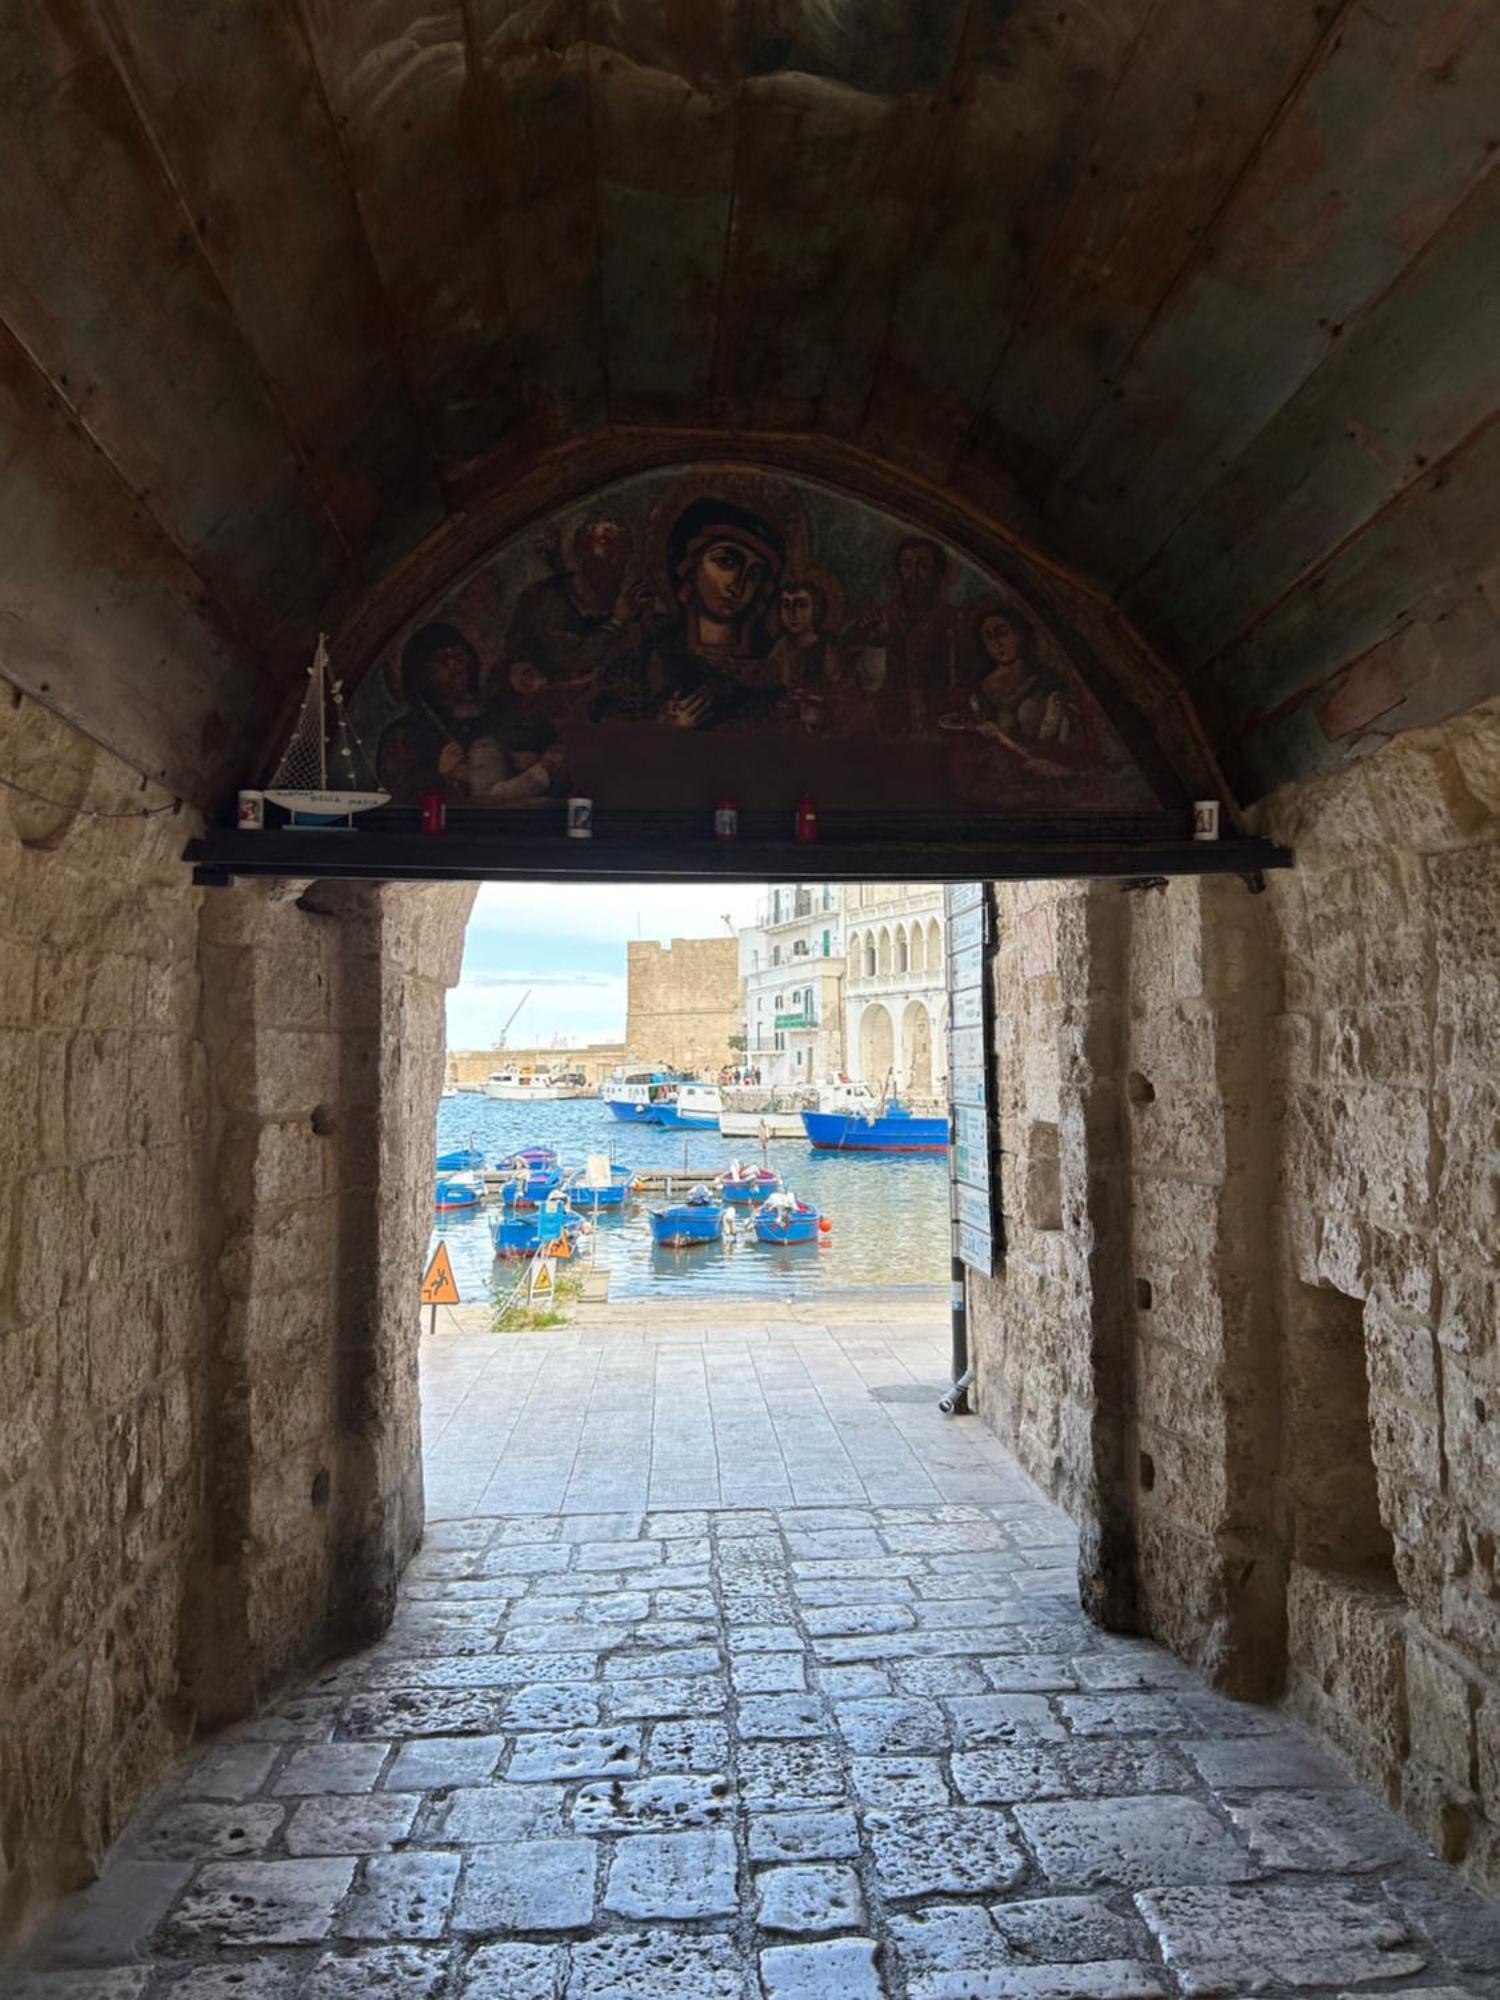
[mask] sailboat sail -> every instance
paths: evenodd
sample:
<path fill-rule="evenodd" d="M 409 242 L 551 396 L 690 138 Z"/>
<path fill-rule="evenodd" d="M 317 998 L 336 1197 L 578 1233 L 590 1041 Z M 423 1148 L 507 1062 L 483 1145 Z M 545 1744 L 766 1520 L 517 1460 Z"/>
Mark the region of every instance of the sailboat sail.
<path fill-rule="evenodd" d="M 264 796 L 296 814 L 349 814 L 385 804 L 390 794 L 378 788 L 348 716 L 340 682 L 330 674 L 325 635 L 320 635 L 309 673 L 307 690 L 290 736 Z M 330 702 L 334 710 L 331 755 L 327 713 Z"/>

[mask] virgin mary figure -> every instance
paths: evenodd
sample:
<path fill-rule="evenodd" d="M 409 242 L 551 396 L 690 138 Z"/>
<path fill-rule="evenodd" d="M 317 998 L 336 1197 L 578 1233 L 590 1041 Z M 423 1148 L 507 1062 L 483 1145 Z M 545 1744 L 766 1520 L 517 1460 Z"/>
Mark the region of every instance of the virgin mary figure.
<path fill-rule="evenodd" d="M 785 546 L 780 532 L 758 514 L 731 501 L 707 495 L 690 502 L 675 519 L 667 539 L 666 565 L 672 608 L 650 614 L 643 624 L 640 668 L 627 679 L 623 672 L 613 675 L 594 708 L 595 717 L 633 716 L 693 730 L 768 720 L 790 708 L 784 682 L 772 660 L 769 615 L 785 566 Z"/>

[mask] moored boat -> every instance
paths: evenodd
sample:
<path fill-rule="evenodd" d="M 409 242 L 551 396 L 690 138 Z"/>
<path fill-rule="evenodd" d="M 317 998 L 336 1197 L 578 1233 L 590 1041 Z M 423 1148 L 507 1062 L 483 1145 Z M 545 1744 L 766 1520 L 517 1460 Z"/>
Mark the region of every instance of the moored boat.
<path fill-rule="evenodd" d="M 481 1170 L 485 1164 L 483 1153 L 476 1146 L 470 1145 L 438 1154 L 435 1163 L 438 1172 L 468 1172 Z"/>
<path fill-rule="evenodd" d="M 568 1179 L 566 1190 L 571 1201 L 579 1208 L 585 1210 L 617 1210 L 623 1207 L 634 1176 L 632 1168 L 618 1164 L 612 1165 L 601 1155 Z"/>
<path fill-rule="evenodd" d="M 501 1163 L 500 1170 L 506 1177 L 501 1198 L 507 1207 L 535 1206 L 557 1190 L 563 1180 L 555 1150 L 545 1147 L 530 1147 L 522 1150 Z"/>
<path fill-rule="evenodd" d="M 508 1101 L 557 1101 L 576 1093 L 550 1071 L 536 1069 L 529 1065 L 503 1069 L 490 1074 L 485 1086 L 486 1094 L 491 1098 Z"/>
<path fill-rule="evenodd" d="M 753 1215 L 752 1224 L 755 1236 L 762 1243 L 774 1245 L 801 1244 L 815 1241 L 823 1227 L 824 1219 L 816 1208 L 787 1191 L 771 1194 Z"/>
<path fill-rule="evenodd" d="M 526 1256 L 560 1241 L 571 1247 L 584 1228 L 583 1218 L 574 1212 L 565 1196 L 554 1195 L 538 1206 L 519 1212 L 513 1207 L 507 1207 L 492 1225 L 492 1238 L 496 1256 Z"/>
<path fill-rule="evenodd" d="M 719 1129 L 722 1102 L 718 1086 L 688 1081 L 679 1081 L 670 1095 L 664 1091 L 649 1107 L 648 1118 L 652 1122 L 668 1128 Z"/>
<path fill-rule="evenodd" d="M 819 1150 L 939 1153 L 948 1150 L 949 1128 L 947 1117 L 920 1117 L 894 1098 L 880 1107 L 862 1110 L 802 1112 L 801 1119 L 808 1142 Z"/>
<path fill-rule="evenodd" d="M 718 1241 L 723 1227 L 725 1205 L 714 1197 L 706 1185 L 700 1184 L 692 1189 L 684 1202 L 649 1211 L 650 1227 L 654 1243 L 666 1247 L 681 1247 Z"/>
<path fill-rule="evenodd" d="M 671 1070 L 656 1068 L 617 1068 L 600 1094 L 615 1118 L 628 1123 L 662 1123 L 658 1112 L 675 1104 L 678 1087 L 686 1080 Z"/>
<path fill-rule="evenodd" d="M 736 1160 L 720 1177 L 719 1186 L 723 1199 L 728 1203 L 742 1205 L 761 1202 L 782 1188 L 781 1176 L 773 1168 L 748 1166 Z"/>
<path fill-rule="evenodd" d="M 436 1210 L 444 1212 L 472 1209 L 480 1205 L 482 1197 L 482 1188 L 478 1181 L 466 1174 L 440 1174 L 435 1182 L 434 1205 Z"/>

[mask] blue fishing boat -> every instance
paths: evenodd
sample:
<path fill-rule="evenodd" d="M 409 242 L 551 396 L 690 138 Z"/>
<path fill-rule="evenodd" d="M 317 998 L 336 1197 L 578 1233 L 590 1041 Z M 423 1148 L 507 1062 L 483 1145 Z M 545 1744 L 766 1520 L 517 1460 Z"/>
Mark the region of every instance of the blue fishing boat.
<path fill-rule="evenodd" d="M 821 1150 L 941 1153 L 949 1148 L 949 1127 L 947 1117 L 919 1117 L 894 1098 L 878 1108 L 859 1111 L 805 1111 L 800 1115 L 809 1144 Z"/>
<path fill-rule="evenodd" d="M 467 1174 L 438 1175 L 435 1185 L 434 1208 L 444 1212 L 473 1209 L 479 1205 L 483 1194 L 480 1184 Z"/>
<path fill-rule="evenodd" d="M 534 1206 L 555 1192 L 561 1184 L 562 1176 L 555 1150 L 547 1147 L 532 1147 L 524 1149 L 501 1163 L 500 1171 L 507 1176 L 502 1193 L 502 1201 L 508 1206 Z"/>
<path fill-rule="evenodd" d="M 700 1183 L 692 1189 L 684 1202 L 650 1211 L 650 1227 L 654 1243 L 667 1247 L 681 1247 L 718 1241 L 723 1227 L 724 1205 L 714 1197 L 706 1185 Z"/>
<path fill-rule="evenodd" d="M 484 1155 L 478 1148 L 471 1145 L 438 1154 L 435 1164 L 439 1172 L 458 1172 L 477 1171 L 484 1167 Z"/>
<path fill-rule="evenodd" d="M 622 1209 L 633 1180 L 633 1169 L 622 1164 L 607 1167 L 607 1177 L 590 1178 L 589 1168 L 579 1170 L 567 1181 L 567 1192 L 571 1201 L 580 1209 L 602 1211 Z"/>
<path fill-rule="evenodd" d="M 492 1238 L 497 1256 L 526 1256 L 561 1239 L 571 1246 L 583 1228 L 583 1219 L 573 1212 L 565 1196 L 556 1196 L 520 1213 L 513 1206 L 505 1209 L 492 1225 Z"/>
<path fill-rule="evenodd" d="M 719 1185 L 722 1196 L 726 1202 L 737 1205 L 745 1205 L 763 1202 L 770 1195 L 780 1190 L 782 1186 L 781 1176 L 774 1170 L 764 1167 L 757 1168 L 735 1161 L 720 1178 Z"/>
<path fill-rule="evenodd" d="M 824 1219 L 816 1208 L 787 1191 L 771 1195 L 756 1211 L 752 1219 L 752 1226 L 758 1242 L 772 1245 L 803 1244 L 815 1241 L 823 1227 Z"/>
<path fill-rule="evenodd" d="M 662 1123 L 675 1104 L 678 1087 L 686 1080 L 671 1070 L 644 1069 L 617 1069 L 600 1094 L 615 1118 L 628 1123 Z"/>

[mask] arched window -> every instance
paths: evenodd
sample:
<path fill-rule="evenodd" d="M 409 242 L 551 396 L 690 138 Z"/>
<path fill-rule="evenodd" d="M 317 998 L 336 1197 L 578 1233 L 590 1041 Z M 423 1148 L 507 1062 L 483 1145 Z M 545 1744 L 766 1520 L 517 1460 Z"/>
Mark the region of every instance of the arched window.
<path fill-rule="evenodd" d="M 888 928 L 882 928 L 879 938 L 878 969 L 881 976 L 889 976 L 892 969 L 892 938 Z"/>
<path fill-rule="evenodd" d="M 904 974 L 910 970 L 910 958 L 908 936 L 904 926 L 898 926 L 895 939 L 895 972 Z"/>
<path fill-rule="evenodd" d="M 866 941 L 865 950 L 865 977 L 870 978 L 875 977 L 877 969 L 877 954 L 875 942 L 873 937 Z"/>

